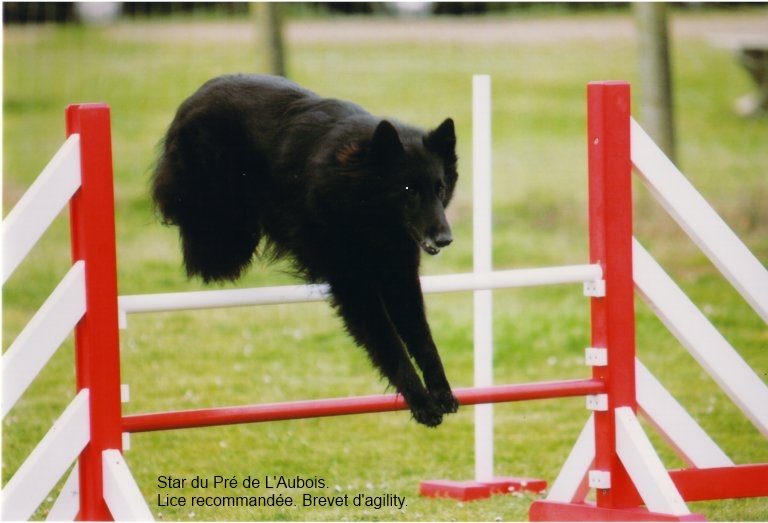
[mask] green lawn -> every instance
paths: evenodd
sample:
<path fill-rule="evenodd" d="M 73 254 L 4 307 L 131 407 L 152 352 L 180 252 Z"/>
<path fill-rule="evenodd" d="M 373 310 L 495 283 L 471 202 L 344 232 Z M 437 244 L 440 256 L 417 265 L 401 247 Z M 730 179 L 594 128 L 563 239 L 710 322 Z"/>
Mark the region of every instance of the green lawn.
<path fill-rule="evenodd" d="M 354 100 L 374 112 L 433 127 L 449 115 L 457 121 L 461 179 L 451 214 L 456 242 L 440 256 L 424 260 L 424 274 L 471 271 L 471 75 L 479 72 L 493 75 L 494 264 L 497 269 L 583 263 L 587 260 L 586 218 L 585 83 L 596 79 L 637 79 L 633 35 L 604 38 L 566 38 L 555 31 L 565 24 L 626 24 L 628 14 L 530 16 L 529 22 L 552 22 L 551 40 L 403 41 L 376 38 L 377 31 L 399 22 L 385 19 L 355 19 L 372 34 L 360 42 L 313 36 L 312 29 L 334 30 L 336 19 L 290 22 L 289 65 L 291 77 L 321 94 Z M 417 483 L 432 478 L 471 479 L 473 475 L 472 408 L 464 408 L 434 431 L 416 425 L 406 412 L 133 435 L 126 458 L 156 518 L 168 520 L 525 520 L 532 495 L 502 496 L 470 503 L 420 498 Z M 244 20 L 231 23 L 178 20 L 103 27 L 9 27 L 4 32 L 3 203 L 6 215 L 64 140 L 63 107 L 73 102 L 104 101 L 112 107 L 120 294 L 202 289 L 184 278 L 175 231 L 160 226 L 151 211 L 147 190 L 156 147 L 178 104 L 206 79 L 222 73 L 253 70 L 260 61 L 257 42 Z M 123 381 L 132 387 L 128 413 L 386 392 L 361 351 L 352 345 L 327 303 L 133 316 L 121 336 Z M 672 40 L 680 166 L 762 261 L 768 260 L 768 119 L 741 119 L 731 111 L 732 100 L 751 89 L 747 76 L 726 51 L 710 46 L 705 33 L 693 31 Z M 498 383 L 585 377 L 582 352 L 589 343 L 588 302 L 576 286 L 495 292 L 495 378 Z M 759 374 L 768 376 L 768 329 L 638 185 L 635 214 L 637 234 Z M 768 462 L 768 444 L 643 304 L 638 303 L 638 351 L 642 360 L 737 463 Z M 555 478 L 588 415 L 579 398 L 496 406 L 496 474 Z M 66 343 L 3 422 L 2 480 L 4 484 L 75 394 L 72 340 Z M 7 347 L 69 267 L 68 224 L 62 215 L 3 289 L 3 350 Z M 427 297 L 431 325 L 454 387 L 472 385 L 472 303 L 470 293 Z M 244 509 L 159 506 L 158 495 L 267 495 L 292 495 L 300 506 L 303 495 L 405 496 L 405 507 L 268 507 Z M 768 498 L 690 504 L 712 520 L 765 520 Z M 245 489 L 244 478 L 322 478 L 327 489 Z M 763 10 L 687 14 L 675 19 L 698 23 L 766 18 Z M 294 283 L 281 269 L 255 264 L 242 286 Z M 456 23 L 492 24 L 521 23 L 518 19 L 415 21 L 448 33 Z M 654 433 L 651 438 L 669 468 L 683 465 Z M 185 489 L 160 488 L 158 476 L 188 478 Z M 237 489 L 213 489 L 216 475 L 239 480 Z M 191 489 L 189 482 L 196 477 L 211 479 L 209 489 Z M 54 496 L 35 515 L 43 518 Z M 335 29 L 341 33 L 352 25 L 347 20 Z"/>

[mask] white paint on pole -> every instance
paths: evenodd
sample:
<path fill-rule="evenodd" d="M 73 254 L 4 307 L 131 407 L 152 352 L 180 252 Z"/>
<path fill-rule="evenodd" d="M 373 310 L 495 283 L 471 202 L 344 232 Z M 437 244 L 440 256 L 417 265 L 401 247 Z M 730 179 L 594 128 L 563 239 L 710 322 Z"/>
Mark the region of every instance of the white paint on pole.
<path fill-rule="evenodd" d="M 717 213 L 636 122 L 631 119 L 631 139 L 632 161 L 637 171 L 652 193 L 670 215 L 738 291 L 764 321 L 768 324 L 768 271 L 736 235 Z"/>
<path fill-rule="evenodd" d="M 73 134 L 65 142 L 2 223 L 2 283 L 4 284 L 65 206 L 80 187 L 80 175 L 79 134 Z"/>
<path fill-rule="evenodd" d="M 584 499 L 589 489 L 587 481 L 588 472 L 593 464 L 595 456 L 595 439 L 594 412 L 584 426 L 558 476 L 551 486 L 546 499 L 550 501 L 566 503 L 578 502 Z"/>
<path fill-rule="evenodd" d="M 689 510 L 659 457 L 630 407 L 619 407 L 615 411 L 616 452 L 621 460 L 648 510 L 652 512 L 681 516 L 690 514 Z"/>
<path fill-rule="evenodd" d="M 46 521 L 75 521 L 79 512 L 80 505 L 79 500 L 79 464 L 76 462 L 64 484 L 57 498 L 46 517 Z"/>
<path fill-rule="evenodd" d="M 491 162 L 491 84 L 489 75 L 474 75 L 473 80 L 473 255 L 475 273 L 489 273 L 492 269 L 492 217 Z M 492 290 L 474 290 L 474 386 L 479 387 L 491 386 L 493 382 L 493 325 Z M 493 479 L 494 450 L 493 445 L 493 404 L 475 405 L 475 480 L 480 481 L 488 481 Z"/>
<path fill-rule="evenodd" d="M 312 284 L 221 290 L 197 291 L 118 296 L 118 305 L 121 315 L 140 313 L 235 307 L 289 303 L 323 301 L 329 296 L 328 286 L 324 284 Z M 488 289 L 500 289 L 576 283 L 586 283 L 598 281 L 602 278 L 602 267 L 596 264 L 586 264 L 549 267 L 507 270 L 478 273 L 466 273 L 424 276 L 420 279 L 423 293 L 461 292 Z"/>
<path fill-rule="evenodd" d="M 102 457 L 103 481 L 103 491 L 104 499 L 115 521 L 155 521 L 147 504 L 120 451 L 115 449 L 103 450 Z"/>
<path fill-rule="evenodd" d="M 647 368 L 636 357 L 635 362 L 638 406 L 647 419 L 678 455 L 684 459 L 689 467 L 699 468 L 732 467 L 734 463 Z"/>
<path fill-rule="evenodd" d="M 29 520 L 34 512 L 86 446 L 90 440 L 89 395 L 88 389 L 82 389 L 22 465 L 4 487 L 2 494 L 3 520 Z"/>
<path fill-rule="evenodd" d="M 2 404 L 2 417 L 6 416 L 10 410 L 71 332 L 86 312 L 85 287 L 85 267 L 83 261 L 78 261 L 74 265 L 3 355 L 2 362 L 3 399 Z"/>
<path fill-rule="evenodd" d="M 635 285 L 638 292 L 666 327 L 682 344 L 719 386 L 734 402 L 764 436 L 768 436 L 768 387 L 758 375 L 696 306 L 640 243 L 633 237 L 633 265 Z"/>

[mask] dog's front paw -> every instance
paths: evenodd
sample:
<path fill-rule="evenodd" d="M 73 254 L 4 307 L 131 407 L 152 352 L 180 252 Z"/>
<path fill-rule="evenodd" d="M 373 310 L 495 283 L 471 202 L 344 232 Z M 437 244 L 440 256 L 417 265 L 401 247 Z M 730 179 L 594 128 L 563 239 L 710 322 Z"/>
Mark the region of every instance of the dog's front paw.
<path fill-rule="evenodd" d="M 452 393 L 450 389 L 436 391 L 430 394 L 445 415 L 446 414 L 458 412 L 459 402 Z"/>
<path fill-rule="evenodd" d="M 420 410 L 416 411 L 412 411 L 413 416 L 415 420 L 419 423 L 428 427 L 433 428 L 438 426 L 442 423 L 443 415 L 441 411 L 435 410 Z"/>
<path fill-rule="evenodd" d="M 431 397 L 426 401 L 418 404 L 410 403 L 409 405 L 413 418 L 419 423 L 428 427 L 436 427 L 442 423 L 442 420 L 444 411 Z"/>

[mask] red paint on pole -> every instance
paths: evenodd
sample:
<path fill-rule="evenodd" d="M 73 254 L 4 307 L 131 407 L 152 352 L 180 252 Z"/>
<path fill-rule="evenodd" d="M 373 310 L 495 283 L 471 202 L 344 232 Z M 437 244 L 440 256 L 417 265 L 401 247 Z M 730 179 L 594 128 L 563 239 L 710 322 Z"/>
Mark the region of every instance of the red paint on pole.
<path fill-rule="evenodd" d="M 67 135 L 78 133 L 80 137 L 81 175 L 81 187 L 72 199 L 70 204 L 72 255 L 73 261 L 85 260 L 86 314 L 76 327 L 75 334 L 77 374 L 77 389 L 90 389 L 90 442 L 81 454 L 79 463 L 80 483 L 80 520 L 105 520 L 113 519 L 103 499 L 102 451 L 108 449 L 122 450 L 118 316 L 113 181 L 109 108 L 105 104 L 71 105 L 66 109 Z"/>
<path fill-rule="evenodd" d="M 588 145 L 590 262 L 602 265 L 606 288 L 606 296 L 591 298 L 592 346 L 607 349 L 608 365 L 593 367 L 593 378 L 605 381 L 608 394 L 608 410 L 595 412 L 595 470 L 610 471 L 611 489 L 597 489 L 596 506 L 606 508 L 622 508 L 635 506 L 636 490 L 616 452 L 615 418 L 614 412 L 617 407 L 629 406 L 636 412 L 635 383 L 635 337 L 634 292 L 632 261 L 632 206 L 630 128 L 630 85 L 625 82 L 600 82 L 588 84 Z"/>
<path fill-rule="evenodd" d="M 126 432 L 141 432 L 248 423 L 383 412 L 407 409 L 407 405 L 401 396 L 395 394 L 300 401 L 181 411 L 127 415 L 123 417 L 122 430 Z M 568 397 L 605 392 L 604 383 L 598 380 L 586 379 L 568 380 L 461 389 L 453 390 L 461 405 L 469 405 Z"/>

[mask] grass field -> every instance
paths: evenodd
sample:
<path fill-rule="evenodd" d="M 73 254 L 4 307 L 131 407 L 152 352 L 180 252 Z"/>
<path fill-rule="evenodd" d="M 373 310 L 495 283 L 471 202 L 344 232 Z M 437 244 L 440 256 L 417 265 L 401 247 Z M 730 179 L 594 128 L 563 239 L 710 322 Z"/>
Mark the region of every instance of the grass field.
<path fill-rule="evenodd" d="M 451 214 L 456 242 L 439 257 L 424 260 L 424 274 L 471 271 L 471 75 L 486 72 L 493 77 L 494 266 L 501 269 L 586 262 L 585 84 L 592 79 L 636 79 L 635 43 L 629 14 L 582 14 L 408 21 L 374 18 L 299 20 L 288 23 L 289 76 L 320 93 L 356 101 L 378 115 L 392 115 L 428 127 L 451 115 L 457 121 L 461 179 Z M 464 408 L 436 430 L 426 430 L 399 413 L 134 435 L 126 458 L 156 518 L 167 520 L 525 520 L 532 495 L 502 496 L 470 503 L 419 498 L 418 481 L 433 478 L 471 479 L 473 472 L 472 408 Z M 150 208 L 146 189 L 157 145 L 179 102 L 209 77 L 228 72 L 255 70 L 262 57 L 248 21 L 183 20 L 127 23 L 106 27 L 7 27 L 4 32 L 3 195 L 5 215 L 63 141 L 63 107 L 72 102 L 104 101 L 112 107 L 120 294 L 201 289 L 183 276 L 175 231 L 160 227 Z M 381 393 L 387 389 L 346 336 L 326 303 L 134 316 L 121 336 L 123 381 L 131 386 L 130 412 Z M 768 119 L 740 119 L 730 108 L 752 85 L 728 52 L 708 44 L 713 32 L 765 32 L 768 22 L 765 10 L 742 11 L 688 12 L 674 15 L 673 57 L 679 164 L 763 263 L 768 258 Z M 583 377 L 582 353 L 589 342 L 588 303 L 576 286 L 495 292 L 495 380 L 500 383 Z M 768 374 L 768 329 L 638 185 L 635 214 L 637 235 L 764 380 Z M 638 355 L 736 463 L 768 462 L 767 442 L 645 307 L 638 302 Z M 571 399 L 496 406 L 496 474 L 555 478 L 587 416 L 581 399 Z M 2 483 L 8 480 L 74 394 L 72 340 L 66 343 L 3 422 Z M 68 224 L 62 215 L 3 289 L 3 350 L 7 347 L 69 267 Z M 471 294 L 428 296 L 430 322 L 454 387 L 472 385 Z M 302 494 L 405 496 L 405 507 L 268 507 L 244 509 L 158 506 L 165 495 L 267 495 L 272 492 L 301 499 Z M 768 498 L 689 504 L 712 520 L 764 520 L 768 514 Z M 241 482 L 247 477 L 322 478 L 327 489 L 246 489 Z M 284 284 L 294 282 L 283 270 L 256 265 L 241 285 Z M 683 465 L 654 433 L 651 438 L 669 468 Z M 185 489 L 162 488 L 158 476 L 189 478 Z M 237 489 L 213 489 L 215 475 L 239 480 Z M 209 489 L 191 489 L 190 480 L 210 477 Z M 43 519 L 54 496 L 35 515 Z"/>

